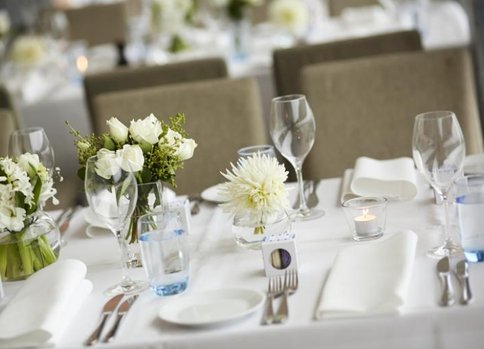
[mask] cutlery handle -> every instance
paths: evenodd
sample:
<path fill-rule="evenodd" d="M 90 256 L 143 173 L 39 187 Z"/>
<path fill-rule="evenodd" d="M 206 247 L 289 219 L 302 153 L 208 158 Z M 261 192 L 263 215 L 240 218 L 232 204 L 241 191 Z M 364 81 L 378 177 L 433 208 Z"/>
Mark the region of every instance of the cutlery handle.
<path fill-rule="evenodd" d="M 84 343 L 84 345 L 89 346 L 96 344 L 99 341 L 101 333 L 107 320 L 109 316 L 109 313 L 103 313 L 102 316 L 101 320 L 98 325 L 92 333 Z"/>
<path fill-rule="evenodd" d="M 268 325 L 272 324 L 274 320 L 273 301 L 273 295 L 270 293 L 267 297 L 265 306 L 264 311 L 262 322 L 263 325 Z"/>
<path fill-rule="evenodd" d="M 113 339 L 119 327 L 119 325 L 125 314 L 126 313 L 119 314 L 118 312 L 115 322 L 109 331 L 105 336 L 102 341 L 104 343 L 106 343 Z"/>
<path fill-rule="evenodd" d="M 470 301 L 472 298 L 472 294 L 468 277 L 464 277 L 462 285 L 462 297 L 460 303 L 464 305 L 467 305 Z"/>
<path fill-rule="evenodd" d="M 289 314 L 288 303 L 288 290 L 285 290 L 283 294 L 281 302 L 278 310 L 274 320 L 276 324 L 277 323 L 284 323 L 287 319 Z"/>
<path fill-rule="evenodd" d="M 443 287 L 440 305 L 445 306 L 449 306 L 453 304 L 454 304 L 455 300 L 454 299 L 454 293 L 453 288 L 451 283 L 450 274 L 448 273 L 449 274 L 442 275 L 440 276 L 442 281 Z"/>

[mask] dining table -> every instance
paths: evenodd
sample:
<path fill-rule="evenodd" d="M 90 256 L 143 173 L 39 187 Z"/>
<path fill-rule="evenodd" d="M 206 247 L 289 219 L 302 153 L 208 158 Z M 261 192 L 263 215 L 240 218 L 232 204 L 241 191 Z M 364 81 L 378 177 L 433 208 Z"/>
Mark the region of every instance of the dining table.
<path fill-rule="evenodd" d="M 402 201 L 390 201 L 387 208 L 386 224 L 383 236 L 375 241 L 353 241 L 341 204 L 342 179 L 338 178 L 322 179 L 317 186 L 318 207 L 325 211 L 325 215 L 317 220 L 293 221 L 291 228 L 295 236 L 299 286 L 296 292 L 289 296 L 289 319 L 283 324 L 261 325 L 263 306 L 256 306 L 242 316 L 215 323 L 196 325 L 175 323 L 161 319 L 159 313 L 164 306 L 202 292 L 244 289 L 266 294 L 268 281 L 265 275 L 261 250 L 241 248 L 233 239 L 231 218 L 218 204 L 205 200 L 200 203 L 200 212 L 190 217 L 190 270 L 188 288 L 183 294 L 161 297 L 149 289 L 141 293 L 123 320 L 114 340 L 107 344 L 98 344 L 99 347 L 120 348 L 279 348 L 481 348 L 484 341 L 482 326 L 484 319 L 484 263 L 469 263 L 470 284 L 474 295 L 473 301 L 466 306 L 456 302 L 453 306 L 445 307 L 439 305 L 441 286 L 436 267 L 438 260 L 428 257 L 426 252 L 443 241 L 443 211 L 435 201 L 433 192 L 423 178 L 418 177 L 418 192 L 414 199 Z M 360 314 L 331 319 L 318 320 L 315 315 L 325 284 L 338 252 L 348 247 L 376 243 L 390 238 L 402 230 L 412 230 L 417 236 L 417 246 L 408 289 L 401 311 L 396 314 Z M 121 276 L 120 253 L 115 237 L 107 231 L 99 231 L 94 235 L 88 227 L 84 212 L 80 209 L 74 216 L 63 238 L 65 243 L 60 252 L 60 259 L 78 259 L 87 265 L 87 279 L 93 282 L 93 290 L 74 317 L 61 332 L 56 348 L 81 348 L 99 320 L 103 306 L 109 298 L 102 292 L 109 286 L 119 281 Z M 28 281 L 4 282 L 5 297 L 4 306 L 24 284 Z M 143 268 L 132 268 L 130 272 L 131 278 L 146 279 Z M 377 277 L 370 276 L 366 282 L 378 289 Z M 453 277 L 456 294 L 459 290 L 457 279 Z M 297 195 L 290 190 L 289 194 L 293 201 Z M 51 211 L 54 218 L 60 211 Z M 384 259 L 381 263 L 392 262 Z"/>

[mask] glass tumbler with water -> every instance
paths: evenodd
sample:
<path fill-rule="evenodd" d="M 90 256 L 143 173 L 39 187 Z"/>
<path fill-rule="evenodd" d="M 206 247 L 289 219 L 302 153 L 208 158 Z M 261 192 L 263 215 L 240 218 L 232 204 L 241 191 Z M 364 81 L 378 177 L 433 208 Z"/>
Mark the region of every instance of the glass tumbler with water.
<path fill-rule="evenodd" d="M 187 288 L 189 276 L 189 256 L 188 235 L 183 226 L 183 222 L 178 211 L 168 209 L 160 212 L 154 212 L 140 217 L 138 221 L 139 242 L 140 244 L 143 267 L 149 281 L 150 287 L 157 295 L 162 296 L 174 295 L 183 292 Z"/>
<path fill-rule="evenodd" d="M 484 261 L 484 174 L 477 174 L 461 177 L 456 182 L 456 202 L 461 240 L 465 255 L 467 260 L 473 262 L 479 262 Z"/>

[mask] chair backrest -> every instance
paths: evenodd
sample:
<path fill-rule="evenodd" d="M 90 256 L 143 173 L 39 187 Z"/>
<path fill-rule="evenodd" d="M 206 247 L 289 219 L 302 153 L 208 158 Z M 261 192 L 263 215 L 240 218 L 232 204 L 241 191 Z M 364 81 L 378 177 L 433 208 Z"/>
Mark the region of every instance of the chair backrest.
<path fill-rule="evenodd" d="M 93 4 L 82 7 L 69 9 L 65 10 L 69 28 L 69 36 L 70 40 L 85 40 L 89 46 L 93 46 L 110 43 L 123 44 L 127 41 L 128 27 L 126 3 L 122 1 L 103 4 Z"/>
<path fill-rule="evenodd" d="M 15 104 L 11 95 L 7 88 L 3 85 L 0 85 L 0 109 L 10 110 L 9 111 L 13 117 L 14 127 L 16 128 L 20 128 L 20 120 L 18 119 L 18 115 L 16 109 Z"/>
<path fill-rule="evenodd" d="M 356 159 L 361 156 L 367 156 L 379 159 L 385 159 L 403 156 L 412 156 L 412 137 L 415 116 L 419 113 L 436 110 L 450 110 L 456 113 L 465 137 L 467 154 L 483 152 L 483 141 L 475 90 L 472 62 L 466 48 L 425 52 L 405 53 L 309 66 L 303 69 L 302 77 L 304 90 L 315 115 L 316 123 L 316 137 L 314 151 L 310 152 L 305 162 L 305 175 L 309 178 L 336 177 L 342 175 L 344 170 L 353 167 Z"/>
<path fill-rule="evenodd" d="M 276 87 L 278 95 L 283 95 L 301 93 L 300 73 L 303 66 L 323 62 L 362 57 L 395 52 L 422 50 L 422 45 L 420 35 L 417 31 L 412 30 L 391 33 L 347 40 L 275 50 L 273 53 L 273 65 Z"/>
<path fill-rule="evenodd" d="M 184 167 L 177 172 L 177 192 L 188 194 L 199 193 L 206 187 L 225 181 L 219 172 L 231 167 L 229 163 L 237 161 L 237 150 L 244 146 L 267 143 L 257 83 L 251 78 L 243 79 L 218 79 L 169 85 L 100 95 L 94 100 L 94 106 L 99 117 L 98 124 L 103 131 L 107 131 L 106 120 L 114 115 L 128 126 L 132 119 L 143 118 L 151 113 L 166 121 L 168 116 L 181 112 L 185 113 L 187 132 L 198 144 L 193 158 L 186 161 Z"/>
<path fill-rule="evenodd" d="M 14 114 L 11 109 L 0 108 L 0 155 L 2 158 L 8 154 L 8 144 L 10 135 L 13 131 L 17 129 L 17 123 L 16 118 Z"/>
<path fill-rule="evenodd" d="M 350 7 L 358 7 L 376 5 L 380 5 L 379 0 L 327 0 L 328 12 L 331 17 L 335 17 L 340 16 L 344 9 Z"/>
<path fill-rule="evenodd" d="M 98 121 L 103 117 L 96 115 L 96 111 L 93 107 L 93 100 L 100 94 L 111 92 L 116 92 L 147 87 L 200 80 L 223 78 L 228 76 L 227 67 L 225 61 L 221 58 L 216 57 L 190 61 L 173 63 L 163 65 L 155 66 L 131 68 L 120 68 L 113 71 L 87 75 L 84 80 L 84 86 L 88 108 L 94 131 L 98 132 L 104 127 L 104 123 L 99 124 Z"/>

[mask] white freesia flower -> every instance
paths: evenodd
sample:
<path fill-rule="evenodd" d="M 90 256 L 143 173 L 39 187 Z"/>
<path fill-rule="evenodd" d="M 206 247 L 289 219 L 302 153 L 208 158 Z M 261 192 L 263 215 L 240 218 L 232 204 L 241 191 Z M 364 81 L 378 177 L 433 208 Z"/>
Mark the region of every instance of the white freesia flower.
<path fill-rule="evenodd" d="M 238 162 L 236 167 L 232 164 L 232 170 L 221 174 L 229 181 L 222 184 L 220 189 L 220 193 L 227 202 L 221 205 L 225 211 L 231 213 L 236 216 L 241 214 L 249 216 L 249 220 L 255 224 L 263 222 L 269 217 L 282 210 L 286 209 L 288 205 L 287 193 L 284 183 L 287 178 L 287 173 L 283 165 L 279 164 L 275 158 L 260 154 L 256 154 L 248 158 L 241 158 Z"/>
<path fill-rule="evenodd" d="M 270 20 L 273 24 L 290 32 L 291 34 L 299 36 L 304 34 L 307 29 L 309 22 L 309 11 L 306 3 L 302 0 L 275 0 L 270 3 L 268 11 Z"/>
<path fill-rule="evenodd" d="M 137 172 L 143 169 L 144 161 L 144 157 L 143 152 L 139 145 L 124 145 L 122 149 L 116 151 L 116 155 L 119 159 L 121 168 L 125 171 L 130 172 Z"/>
<path fill-rule="evenodd" d="M 162 127 L 160 121 L 151 113 L 146 119 L 132 120 L 130 126 L 129 131 L 134 140 L 139 143 L 147 143 L 152 145 L 158 143 L 159 137 L 162 132 Z"/>
<path fill-rule="evenodd" d="M 41 191 L 39 196 L 38 203 L 42 206 L 46 203 L 48 199 L 52 198 L 53 204 L 57 206 L 58 201 L 55 197 L 57 190 L 52 186 L 54 185 L 53 178 L 49 175 L 48 171 L 45 166 L 41 163 L 37 154 L 25 153 L 19 156 L 17 160 L 18 165 L 27 173 L 31 180 L 33 186 L 35 186 L 37 179 L 37 175 L 42 183 Z"/>
<path fill-rule="evenodd" d="M 17 164 L 13 160 L 9 158 L 5 158 L 0 161 L 0 166 L 5 174 L 6 179 L 3 185 L 7 185 L 9 191 L 14 192 L 20 192 L 25 196 L 25 200 L 28 205 L 31 205 L 34 197 L 33 189 L 30 183 L 28 174 Z"/>
<path fill-rule="evenodd" d="M 96 173 L 100 176 L 106 179 L 110 179 L 111 177 L 119 172 L 121 167 L 120 166 L 118 158 L 115 152 L 104 148 L 97 153 L 98 159 L 96 163 Z"/>
<path fill-rule="evenodd" d="M 24 226 L 24 221 L 26 217 L 26 212 L 23 208 L 13 207 L 9 208 L 9 207 L 4 206 L 0 208 L 0 229 L 7 229 L 10 231 L 20 231 Z"/>
<path fill-rule="evenodd" d="M 123 144 L 127 142 L 129 129 L 121 122 L 115 117 L 113 117 L 106 121 L 109 128 L 109 133 L 112 138 L 117 142 L 121 144 Z"/>
<path fill-rule="evenodd" d="M 22 64 L 31 65 L 38 63 L 45 55 L 45 51 L 43 43 L 41 39 L 37 37 L 33 36 L 23 36 L 14 41 L 13 46 L 10 53 L 12 61 L 16 63 Z"/>
<path fill-rule="evenodd" d="M 4 36 L 9 32 L 10 28 L 10 18 L 7 11 L 5 10 L 0 10 L 0 38 Z"/>

